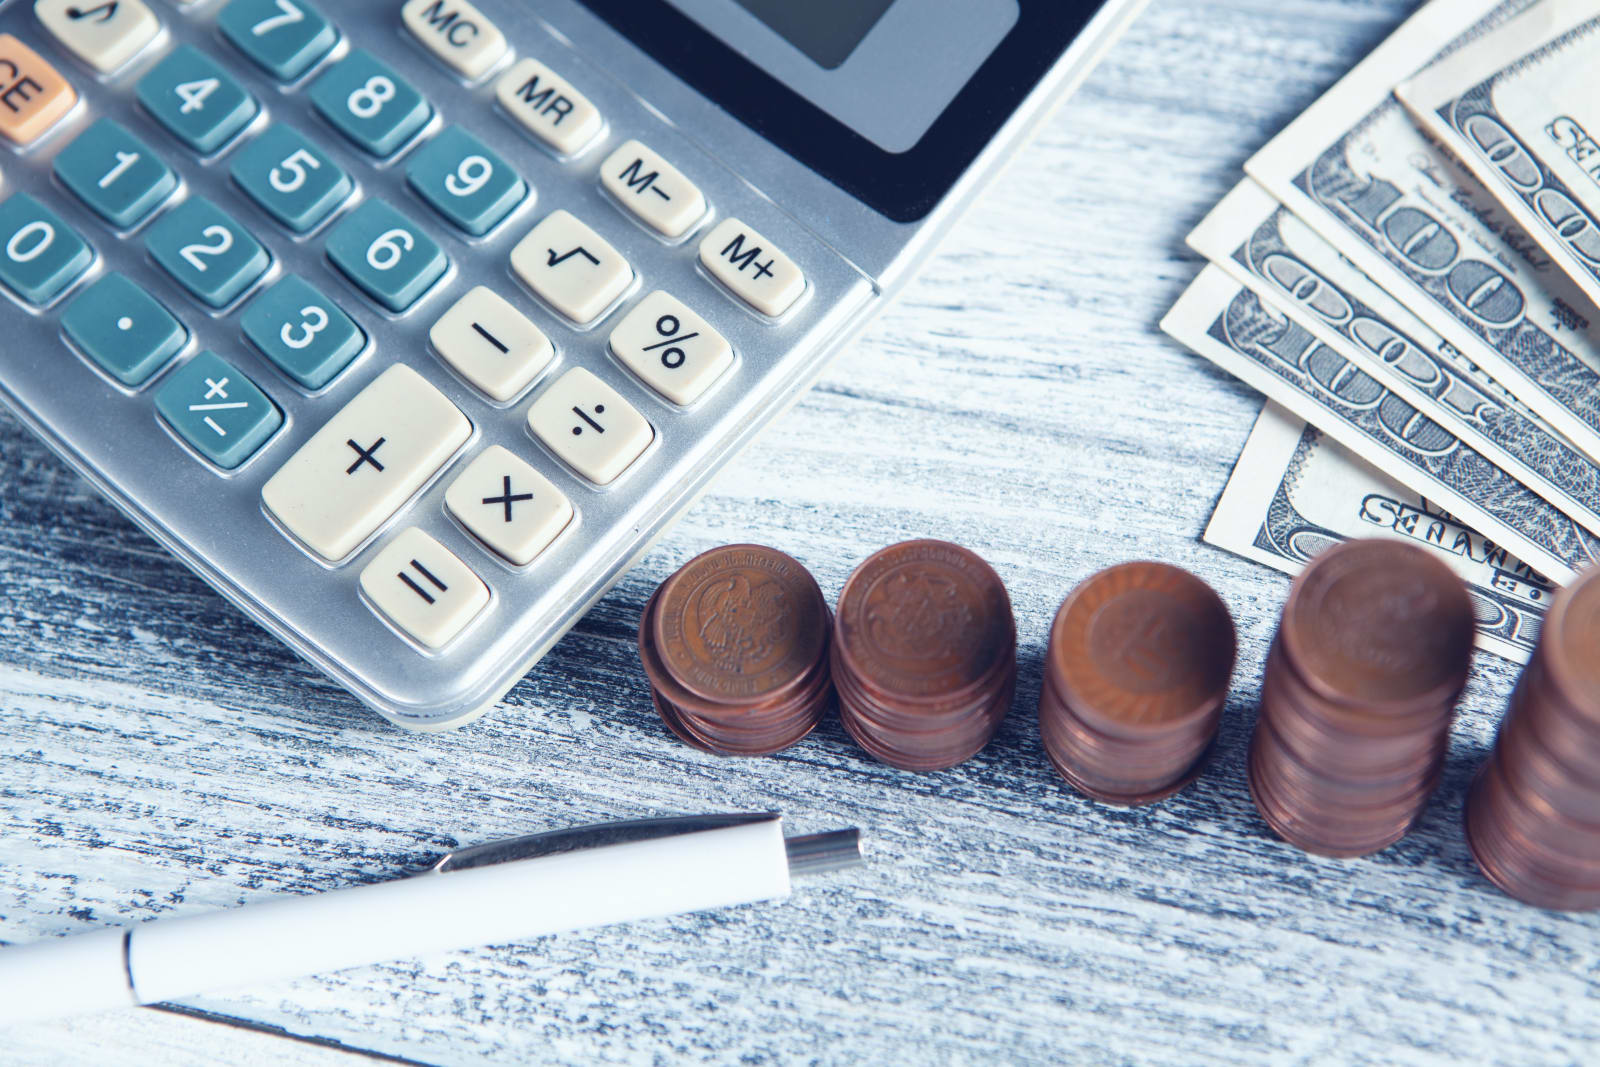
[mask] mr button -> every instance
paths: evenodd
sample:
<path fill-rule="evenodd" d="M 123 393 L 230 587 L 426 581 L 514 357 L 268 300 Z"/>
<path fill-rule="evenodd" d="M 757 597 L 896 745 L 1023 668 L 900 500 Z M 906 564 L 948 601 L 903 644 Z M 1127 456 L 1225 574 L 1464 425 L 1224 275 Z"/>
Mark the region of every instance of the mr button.
<path fill-rule="evenodd" d="M 76 91 L 56 70 L 11 34 L 0 34 L 0 134 L 18 146 L 25 146 L 38 139 L 71 110 L 77 99 Z"/>

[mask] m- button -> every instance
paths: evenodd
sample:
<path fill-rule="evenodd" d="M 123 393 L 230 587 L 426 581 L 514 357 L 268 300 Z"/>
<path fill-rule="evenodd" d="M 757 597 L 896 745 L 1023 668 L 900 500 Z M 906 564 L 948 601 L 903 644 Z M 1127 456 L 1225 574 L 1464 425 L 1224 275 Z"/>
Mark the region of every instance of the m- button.
<path fill-rule="evenodd" d="M 805 290 L 805 278 L 799 267 L 770 241 L 736 218 L 726 218 L 703 239 L 699 247 L 699 259 L 708 272 L 753 309 L 769 317 L 779 317 L 791 308 Z"/>
<path fill-rule="evenodd" d="M 76 92 L 62 75 L 13 35 L 0 33 L 0 134 L 17 145 L 29 145 L 51 128 L 72 109 L 77 99 Z"/>

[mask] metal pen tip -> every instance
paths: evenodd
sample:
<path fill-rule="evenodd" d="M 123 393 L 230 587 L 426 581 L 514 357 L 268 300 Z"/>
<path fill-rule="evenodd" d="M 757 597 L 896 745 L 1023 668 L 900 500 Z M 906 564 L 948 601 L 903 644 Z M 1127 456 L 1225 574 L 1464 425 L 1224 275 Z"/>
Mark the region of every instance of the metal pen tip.
<path fill-rule="evenodd" d="M 818 874 L 853 867 L 864 862 L 860 831 L 856 828 L 785 838 L 785 843 L 790 875 Z"/>

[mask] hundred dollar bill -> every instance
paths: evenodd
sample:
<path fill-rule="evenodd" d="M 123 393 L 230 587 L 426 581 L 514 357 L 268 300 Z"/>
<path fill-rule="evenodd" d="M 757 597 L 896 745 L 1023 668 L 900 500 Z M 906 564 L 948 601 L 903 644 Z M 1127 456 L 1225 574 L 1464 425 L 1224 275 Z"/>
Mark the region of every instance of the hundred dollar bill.
<path fill-rule="evenodd" d="M 1247 164 L 1246 171 L 1364 272 L 1593 459 L 1600 459 L 1600 351 L 1594 336 L 1596 312 L 1583 295 L 1479 185 L 1419 130 L 1391 88 L 1433 58 L 1446 41 L 1445 53 L 1476 40 L 1528 6 L 1529 0 L 1432 0 Z"/>
<path fill-rule="evenodd" d="M 1336 252 L 1334 248 L 1248 178 L 1234 189 L 1188 238 L 1188 244 L 1328 346 L 1592 532 L 1600 534 L 1600 468 Z"/>
<path fill-rule="evenodd" d="M 1570 580 L 1579 567 L 1600 559 L 1600 540 L 1431 420 L 1215 266 L 1207 266 L 1161 323 L 1165 332 L 1308 421 L 1409 489 L 1435 502 L 1557 582 Z"/>
<path fill-rule="evenodd" d="M 1460 160 L 1594 304 L 1600 305 L 1600 143 L 1600 98 L 1595 91 L 1595 66 L 1600 59 L 1600 3 L 1595 0 L 1547 0 L 1400 85 L 1395 92 L 1415 118 Z"/>
<path fill-rule="evenodd" d="M 1308 561 L 1329 545 L 1356 538 L 1387 537 L 1405 540 L 1434 552 L 1464 580 L 1474 603 L 1480 649 L 1526 664 L 1534 650 L 1553 589 L 1546 578 L 1418 495 L 1401 486 L 1283 408 L 1269 401 L 1260 415 L 1203 537 L 1207 542 L 1291 575 L 1298 574 Z"/>

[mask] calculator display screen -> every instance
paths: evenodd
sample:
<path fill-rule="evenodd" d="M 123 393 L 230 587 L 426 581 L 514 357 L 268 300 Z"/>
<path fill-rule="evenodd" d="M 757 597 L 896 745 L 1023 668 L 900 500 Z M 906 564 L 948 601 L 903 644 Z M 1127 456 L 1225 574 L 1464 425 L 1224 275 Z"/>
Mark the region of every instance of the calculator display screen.
<path fill-rule="evenodd" d="M 652 57 L 772 143 L 881 214 L 900 222 L 918 222 L 932 210 L 1103 6 L 1120 0 L 580 0 Z"/>

